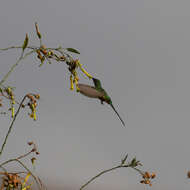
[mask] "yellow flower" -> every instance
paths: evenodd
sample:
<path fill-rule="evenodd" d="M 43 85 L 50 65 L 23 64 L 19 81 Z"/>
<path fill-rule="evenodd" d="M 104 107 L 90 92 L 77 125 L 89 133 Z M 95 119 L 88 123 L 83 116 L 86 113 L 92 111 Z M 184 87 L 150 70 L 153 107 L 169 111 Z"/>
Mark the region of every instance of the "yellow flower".
<path fill-rule="evenodd" d="M 30 189 L 31 185 L 29 185 L 27 186 L 21 189 L 24 190 Z"/>
<path fill-rule="evenodd" d="M 92 78 L 94 78 L 82 67 L 82 63 L 81 65 L 79 60 L 77 60 L 76 63 L 84 74 L 91 79 Z"/>
<path fill-rule="evenodd" d="M 76 91 L 79 92 L 80 88 L 79 90 L 78 84 L 78 81 L 75 77 L 74 79 L 74 82 L 76 87 Z"/>
<path fill-rule="evenodd" d="M 16 100 L 12 99 L 12 104 L 15 104 L 15 101 Z"/>
<path fill-rule="evenodd" d="M 35 107 L 33 103 L 32 104 L 31 102 L 30 107 L 32 111 L 32 113 L 35 109 Z"/>
<path fill-rule="evenodd" d="M 76 71 L 77 70 L 72 70 L 71 72 L 76 80 L 78 81 L 79 79 L 78 75 Z"/>
<path fill-rule="evenodd" d="M 31 175 L 32 174 L 28 173 L 25 178 L 23 183 L 22 184 L 22 190 L 25 190 L 29 188 L 27 187 L 31 188 L 29 186 L 25 186 L 28 180 Z"/>
<path fill-rule="evenodd" d="M 13 104 L 15 104 L 15 100 L 13 95 L 12 92 L 10 96 L 12 103 Z"/>
<path fill-rule="evenodd" d="M 93 78 L 85 69 L 81 67 L 81 70 L 85 75 L 91 79 L 92 78 Z"/>
<path fill-rule="evenodd" d="M 80 90 L 77 84 L 76 86 L 76 91 L 79 92 Z"/>
<path fill-rule="evenodd" d="M 33 118 L 36 122 L 37 117 L 36 119 L 36 112 L 34 110 L 33 114 Z"/>
<path fill-rule="evenodd" d="M 31 105 L 30 103 L 31 114 L 29 114 L 31 118 L 34 118 L 32 119 L 36 120 L 36 103 L 32 103 Z"/>
<path fill-rule="evenodd" d="M 36 113 L 35 104 L 31 104 L 31 106 L 32 114 L 31 114 L 34 120 L 36 120 Z"/>
<path fill-rule="evenodd" d="M 74 89 L 73 78 L 72 80 L 72 75 L 70 75 L 70 90 L 73 90 Z"/>
<path fill-rule="evenodd" d="M 12 105 L 11 109 L 12 115 L 12 119 L 14 117 L 15 113 L 15 109 Z"/>
<path fill-rule="evenodd" d="M 10 94 L 11 92 L 11 88 L 9 86 L 7 89 L 7 93 Z"/>

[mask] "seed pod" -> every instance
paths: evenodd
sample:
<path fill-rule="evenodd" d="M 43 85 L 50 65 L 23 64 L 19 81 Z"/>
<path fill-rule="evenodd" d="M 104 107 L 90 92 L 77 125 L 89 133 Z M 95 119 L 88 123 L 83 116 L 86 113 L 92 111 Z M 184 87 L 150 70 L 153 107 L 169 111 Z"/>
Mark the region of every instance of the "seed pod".
<path fill-rule="evenodd" d="M 36 29 L 36 33 L 39 39 L 41 39 L 41 32 L 40 34 L 39 29 L 36 21 L 35 25 Z"/>
<path fill-rule="evenodd" d="M 150 172 L 145 172 L 146 179 L 147 177 L 149 179 L 151 177 L 149 173 Z"/>
<path fill-rule="evenodd" d="M 145 184 L 150 184 L 150 180 L 145 180 Z"/>
<path fill-rule="evenodd" d="M 38 150 L 34 147 L 31 151 L 32 152 L 36 152 Z"/>
<path fill-rule="evenodd" d="M 187 177 L 190 178 L 190 171 L 187 172 Z"/>
<path fill-rule="evenodd" d="M 31 141 L 27 143 L 30 147 L 32 144 L 35 144 Z"/>
<path fill-rule="evenodd" d="M 44 55 L 48 55 L 46 54 L 48 53 L 45 46 L 43 44 L 40 49 L 40 50 Z"/>
<path fill-rule="evenodd" d="M 36 94 L 34 95 L 36 99 L 40 99 L 40 94 Z"/>
<path fill-rule="evenodd" d="M 35 157 L 31 158 L 32 165 L 33 163 L 34 165 L 34 161 L 37 159 Z"/>
<path fill-rule="evenodd" d="M 153 180 L 156 176 L 156 174 L 154 173 L 153 174 L 152 172 L 151 177 Z"/>

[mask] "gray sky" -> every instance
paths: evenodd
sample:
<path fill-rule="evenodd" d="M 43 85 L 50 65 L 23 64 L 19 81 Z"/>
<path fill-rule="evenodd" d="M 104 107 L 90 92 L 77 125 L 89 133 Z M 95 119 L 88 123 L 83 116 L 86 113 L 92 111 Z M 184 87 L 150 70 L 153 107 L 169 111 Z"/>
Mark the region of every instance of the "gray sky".
<path fill-rule="evenodd" d="M 61 46 L 77 48 L 81 53 L 80 58 L 81 62 L 93 76 L 100 78 L 104 86 L 111 97 L 116 108 L 127 124 L 127 128 L 123 128 L 117 117 L 108 105 L 102 106 L 99 101 L 89 99 L 69 90 L 69 74 L 64 64 L 45 65 L 39 69 L 37 59 L 30 57 L 19 66 L 6 83 L 16 87 L 17 96 L 30 92 L 39 92 L 42 96 L 39 107 L 38 120 L 34 123 L 26 114 L 19 117 L 5 151 L 6 155 L 4 159 L 23 152 L 27 147 L 26 142 L 31 139 L 37 143 L 41 153 L 36 168 L 37 172 L 45 183 L 50 183 L 73 189 L 77 188 L 100 171 L 111 167 L 119 163 L 121 158 L 127 153 L 132 157 L 136 156 L 143 164 L 144 169 L 157 172 L 157 178 L 152 186 L 152 190 L 165 189 L 170 190 L 189 189 L 190 183 L 186 178 L 186 172 L 190 167 L 189 163 L 190 157 L 189 145 L 190 121 L 190 90 L 189 85 L 190 77 L 189 73 L 190 67 L 190 14 L 189 10 L 190 2 L 186 0 L 106 0 L 61 0 L 45 0 L 41 1 L 35 0 L 1 0 L 0 9 L 0 19 L 1 27 L 0 34 L 1 48 L 21 44 L 27 31 L 33 45 L 39 44 L 35 37 L 34 22 L 38 22 L 46 46 L 53 47 Z M 130 189 L 134 190 L 147 189 L 139 183 L 140 177 L 131 169 L 121 169 L 100 178 L 85 189 Z M 18 51 L 12 51 L 1 53 L 1 76 L 6 73 L 19 55 Z M 1 122 L 2 131 L 0 136 L 1 140 L 10 122 L 8 117 L 2 117 Z M 90 80 L 80 79 L 85 83 L 91 84 Z"/>

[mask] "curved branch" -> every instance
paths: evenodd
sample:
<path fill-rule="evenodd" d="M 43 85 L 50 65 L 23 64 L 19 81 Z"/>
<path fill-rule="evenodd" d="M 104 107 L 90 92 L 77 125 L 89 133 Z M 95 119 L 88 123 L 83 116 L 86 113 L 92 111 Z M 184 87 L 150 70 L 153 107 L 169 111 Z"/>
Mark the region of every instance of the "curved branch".
<path fill-rule="evenodd" d="M 109 169 L 107 169 L 101 172 L 95 176 L 93 177 L 83 185 L 80 188 L 80 190 L 84 189 L 85 187 L 97 178 L 104 174 L 120 168 L 131 168 L 133 169 L 143 176 L 144 176 L 144 172 L 137 168 L 137 166 L 141 166 L 143 165 L 139 162 L 141 161 L 136 160 L 136 158 L 133 158 L 130 162 L 126 163 L 127 157 L 128 159 L 128 154 L 123 158 L 125 159 L 122 159 L 120 164 L 117 166 L 113 167 Z"/>
<path fill-rule="evenodd" d="M 104 174 L 119 168 L 126 167 L 130 167 L 126 165 L 125 166 L 119 165 L 118 166 L 105 170 L 101 172 L 92 178 L 87 182 L 83 185 L 81 186 L 80 190 L 81 190 L 85 187 L 90 183 L 100 176 Z"/>

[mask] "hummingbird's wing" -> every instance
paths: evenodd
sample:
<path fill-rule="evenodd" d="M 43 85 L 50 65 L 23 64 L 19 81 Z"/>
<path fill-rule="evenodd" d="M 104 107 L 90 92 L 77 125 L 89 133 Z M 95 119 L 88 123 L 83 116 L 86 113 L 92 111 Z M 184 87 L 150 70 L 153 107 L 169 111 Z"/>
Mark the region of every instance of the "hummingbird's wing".
<path fill-rule="evenodd" d="M 98 89 L 102 89 L 101 83 L 99 79 L 93 78 L 92 79 L 94 83 L 95 88 Z"/>
<path fill-rule="evenodd" d="M 104 93 L 103 95 L 103 92 L 97 90 L 95 87 L 84 84 L 79 83 L 78 85 L 79 91 L 80 93 L 88 97 L 93 98 L 98 98 L 103 97 Z"/>

